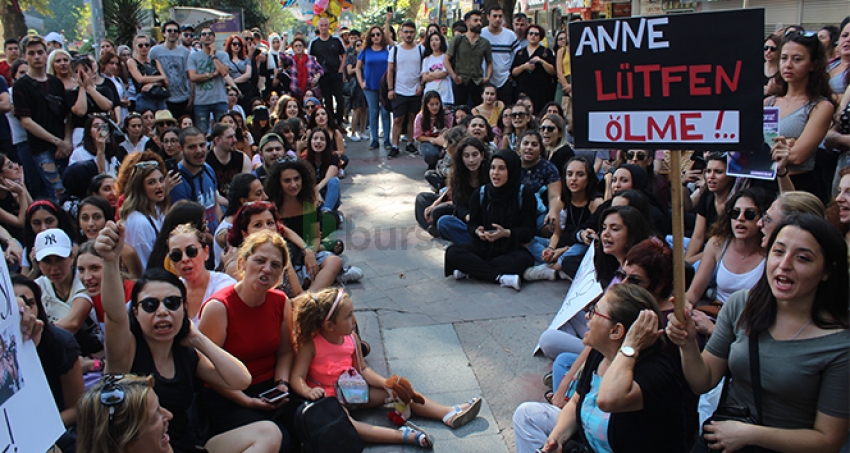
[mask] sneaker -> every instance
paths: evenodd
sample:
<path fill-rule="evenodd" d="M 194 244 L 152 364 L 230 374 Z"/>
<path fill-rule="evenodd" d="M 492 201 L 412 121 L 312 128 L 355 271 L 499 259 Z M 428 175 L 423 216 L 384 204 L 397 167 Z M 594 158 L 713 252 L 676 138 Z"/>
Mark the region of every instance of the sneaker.
<path fill-rule="evenodd" d="M 345 170 L 343 169 L 339 169 L 338 176 L 339 179 L 343 179 L 346 177 Z"/>
<path fill-rule="evenodd" d="M 350 140 L 354 142 L 359 142 L 361 139 L 360 135 L 358 132 L 354 132 L 353 135 L 350 136 Z"/>
<path fill-rule="evenodd" d="M 366 131 L 364 133 L 360 134 L 360 137 L 364 140 L 371 140 L 372 138 L 370 132 Z"/>
<path fill-rule="evenodd" d="M 468 274 L 466 274 L 457 269 L 453 271 L 453 277 L 457 280 L 467 279 L 469 278 Z"/>
<path fill-rule="evenodd" d="M 515 289 L 516 291 L 520 291 L 520 277 L 517 275 L 502 275 L 497 278 L 501 287 L 509 287 Z"/>
<path fill-rule="evenodd" d="M 369 148 L 370 150 L 374 150 L 379 148 L 379 143 L 377 142 L 372 142 L 371 144 L 370 142 Z"/>
<path fill-rule="evenodd" d="M 384 133 L 382 130 L 379 134 L 379 138 L 384 138 Z"/>
<path fill-rule="evenodd" d="M 563 280 L 570 282 L 574 281 L 573 280 L 573 278 L 571 277 L 566 273 L 562 271 L 558 271 L 557 274 L 560 279 Z"/>
<path fill-rule="evenodd" d="M 337 279 L 339 282 L 344 284 L 347 283 L 360 281 L 364 276 L 363 271 L 359 268 L 355 266 L 345 266 L 342 272 L 338 275 Z"/>
<path fill-rule="evenodd" d="M 529 281 L 544 280 L 549 280 L 551 281 L 556 279 L 556 271 L 544 263 L 539 265 L 533 266 L 526 269 L 523 275 L 524 279 Z"/>
<path fill-rule="evenodd" d="M 388 152 L 387 157 L 391 159 L 397 157 L 400 153 L 398 147 L 390 147 L 389 151 Z"/>
<path fill-rule="evenodd" d="M 407 152 L 413 155 L 417 155 L 420 153 L 419 152 L 416 146 L 412 143 L 408 143 L 405 148 Z"/>

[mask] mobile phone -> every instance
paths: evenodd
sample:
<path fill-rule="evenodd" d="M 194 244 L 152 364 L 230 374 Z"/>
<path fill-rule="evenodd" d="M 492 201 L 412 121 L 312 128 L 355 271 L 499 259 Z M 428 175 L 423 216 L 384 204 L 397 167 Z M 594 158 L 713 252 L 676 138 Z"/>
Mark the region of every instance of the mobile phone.
<path fill-rule="evenodd" d="M 703 171 L 707 168 L 707 163 L 704 158 L 700 155 L 698 155 L 698 152 L 694 152 L 691 156 L 690 159 L 693 161 L 692 170 Z"/>
<path fill-rule="evenodd" d="M 259 397 L 267 402 L 272 403 L 276 402 L 279 400 L 288 396 L 289 392 L 280 391 L 277 387 L 270 389 L 259 394 Z"/>
<path fill-rule="evenodd" d="M 386 10 L 388 14 L 389 13 L 393 13 L 393 8 L 392 6 L 388 6 Z"/>
<path fill-rule="evenodd" d="M 166 167 L 168 173 L 174 171 L 174 172 L 178 171 L 178 162 L 173 158 L 168 158 L 164 160 Z"/>

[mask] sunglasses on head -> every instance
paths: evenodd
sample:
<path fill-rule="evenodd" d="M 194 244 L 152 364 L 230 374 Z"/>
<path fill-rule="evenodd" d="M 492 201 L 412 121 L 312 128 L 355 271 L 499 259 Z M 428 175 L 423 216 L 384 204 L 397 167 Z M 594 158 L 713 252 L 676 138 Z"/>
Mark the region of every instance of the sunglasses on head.
<path fill-rule="evenodd" d="M 785 35 L 783 36 L 798 35 L 805 38 L 812 38 L 817 36 L 817 32 L 813 31 L 807 31 L 791 29 L 791 30 L 786 31 Z"/>
<path fill-rule="evenodd" d="M 183 251 L 179 249 L 174 249 L 169 252 L 168 257 L 173 263 L 177 263 L 183 260 Z M 185 252 L 186 256 L 191 259 L 197 257 L 199 253 L 199 249 L 194 245 L 190 245 L 186 247 Z"/>
<path fill-rule="evenodd" d="M 641 151 L 637 152 L 633 151 L 627 151 L 626 154 L 627 160 L 645 160 L 648 156 L 647 154 Z"/>
<path fill-rule="evenodd" d="M 619 279 L 620 281 L 630 283 L 635 285 L 642 286 L 645 282 L 638 277 L 634 275 L 630 275 L 626 274 L 623 270 L 617 270 L 615 273 L 615 277 Z"/>
<path fill-rule="evenodd" d="M 747 209 L 743 210 L 745 220 L 749 221 L 753 221 L 758 217 L 758 213 L 755 209 Z M 731 219 L 738 219 L 743 211 L 739 208 L 734 208 L 729 211 Z"/>
<path fill-rule="evenodd" d="M 539 127 L 540 131 L 550 133 L 556 131 L 558 128 L 556 126 L 550 125 L 544 125 Z"/>
<path fill-rule="evenodd" d="M 142 300 L 137 304 L 147 313 L 155 313 L 158 309 L 161 303 L 170 311 L 176 311 L 183 305 L 183 298 L 180 296 L 168 296 L 161 300 L 154 297 L 149 297 Z"/>
<path fill-rule="evenodd" d="M 125 376 L 122 374 L 109 374 L 103 376 L 100 380 L 104 383 L 101 388 L 99 397 L 101 404 L 109 408 L 109 422 L 113 420 L 115 410 L 115 406 L 122 403 L 125 398 L 125 391 L 120 382 Z"/>
<path fill-rule="evenodd" d="M 777 47 L 775 46 L 764 45 L 763 50 L 766 51 L 770 51 L 775 52 L 777 49 Z"/>

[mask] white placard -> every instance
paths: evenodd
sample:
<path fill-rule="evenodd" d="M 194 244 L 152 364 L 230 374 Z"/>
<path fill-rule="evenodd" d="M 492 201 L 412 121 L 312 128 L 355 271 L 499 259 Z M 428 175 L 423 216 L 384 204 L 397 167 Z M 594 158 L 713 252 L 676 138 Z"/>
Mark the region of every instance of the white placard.
<path fill-rule="evenodd" d="M 576 274 L 560 309 L 546 330 L 557 330 L 565 324 L 585 307 L 589 303 L 602 292 L 602 287 L 596 278 L 596 272 L 594 262 L 595 249 L 594 244 L 591 244 L 584 256 Z M 540 349 L 539 342 L 534 351 L 535 355 Z"/>
<path fill-rule="evenodd" d="M 0 411 L 0 452 L 43 452 L 48 450 L 63 433 L 65 429 L 42 368 L 34 343 L 30 340 L 23 342 L 20 330 L 20 315 L 5 260 L 0 259 L 0 341 L 2 348 L 0 352 Z"/>
<path fill-rule="evenodd" d="M 589 140 L 596 142 L 620 143 L 624 142 L 635 143 L 737 143 L 740 139 L 740 112 L 736 111 L 639 111 L 635 112 L 588 112 L 588 128 Z"/>

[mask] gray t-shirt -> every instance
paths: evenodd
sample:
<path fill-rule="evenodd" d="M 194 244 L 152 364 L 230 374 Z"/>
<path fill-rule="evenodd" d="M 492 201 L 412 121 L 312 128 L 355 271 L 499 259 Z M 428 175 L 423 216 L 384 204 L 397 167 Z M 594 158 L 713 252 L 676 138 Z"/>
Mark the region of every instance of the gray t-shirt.
<path fill-rule="evenodd" d="M 159 61 L 169 82 L 169 90 L 171 94 L 168 101 L 174 103 L 184 102 L 189 99 L 191 92 L 187 71 L 187 60 L 189 56 L 189 52 L 184 46 L 177 46 L 174 50 L 170 50 L 165 46 L 160 44 L 153 47 L 150 52 L 150 59 Z"/>
<path fill-rule="evenodd" d="M 227 102 L 226 92 L 224 79 L 218 75 L 209 80 L 195 83 L 195 105 L 210 105 L 223 102 Z M 188 70 L 194 70 L 199 74 L 206 74 L 215 72 L 215 65 L 213 60 L 210 56 L 203 52 L 195 52 L 190 54 L 188 61 Z M 217 51 L 216 54 L 219 60 L 226 63 L 229 58 L 224 51 Z"/>
<path fill-rule="evenodd" d="M 833 417 L 846 418 L 850 417 L 848 405 L 848 382 L 850 378 L 850 330 L 845 330 L 815 338 L 781 341 L 774 340 L 768 331 L 759 335 L 759 350 L 763 408 L 763 425 L 787 429 L 812 429 L 818 411 Z M 743 327 L 736 326 L 746 303 L 748 289 L 733 293 L 723 306 L 719 314 L 715 329 L 705 349 L 717 357 L 727 360 L 733 378 L 730 385 L 727 404 L 748 406 L 752 414 L 756 413 L 749 368 L 749 349 L 748 337 Z"/>

